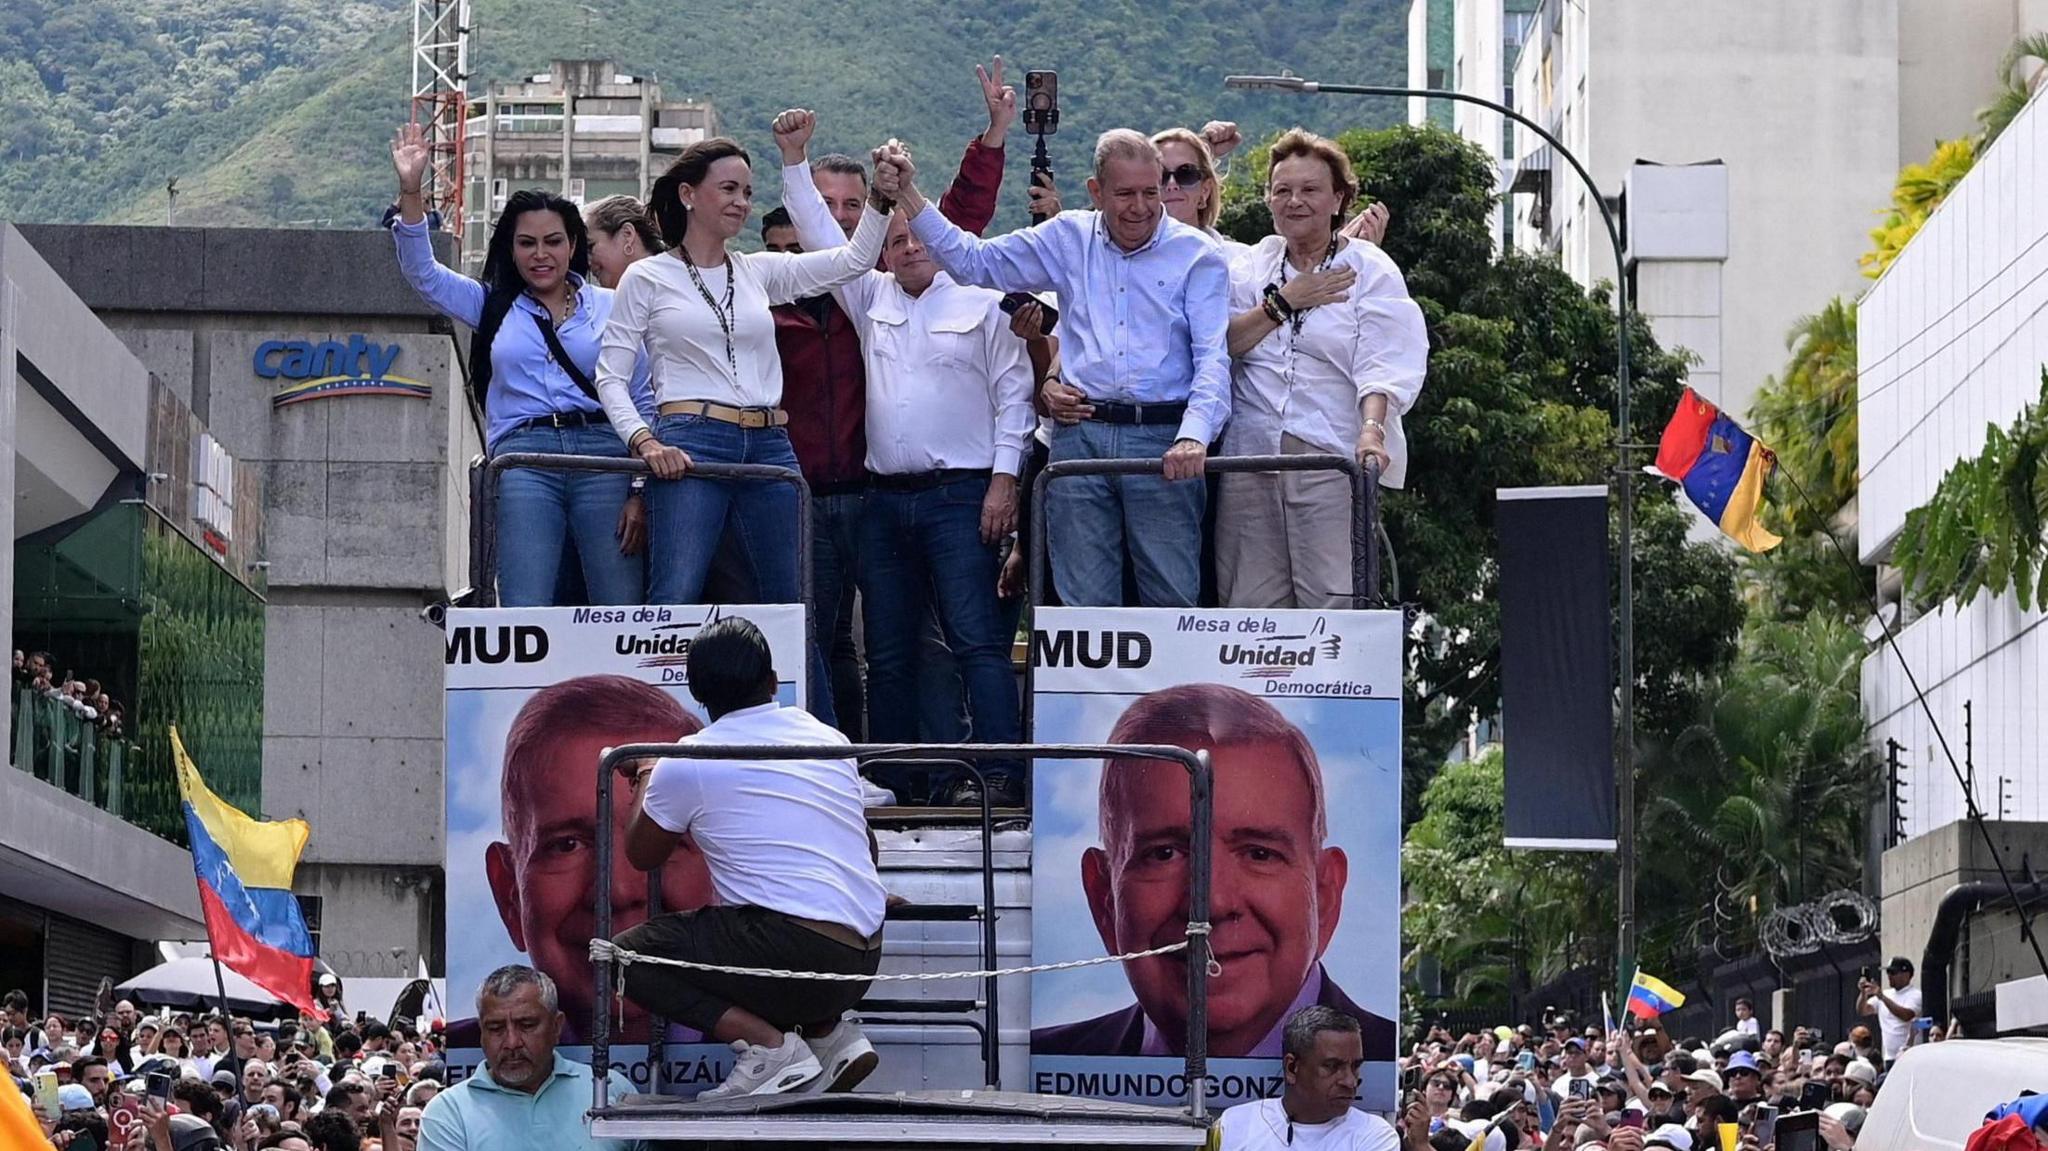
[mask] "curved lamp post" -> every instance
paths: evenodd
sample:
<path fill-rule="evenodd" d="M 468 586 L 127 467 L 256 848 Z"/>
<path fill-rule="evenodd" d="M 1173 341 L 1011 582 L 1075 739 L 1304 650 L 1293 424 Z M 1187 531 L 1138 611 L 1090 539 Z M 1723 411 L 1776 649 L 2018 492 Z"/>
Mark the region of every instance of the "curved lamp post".
<path fill-rule="evenodd" d="M 1616 479 L 1621 549 L 1619 571 L 1619 730 L 1617 738 L 1617 974 L 1631 976 L 1636 954 L 1634 753 L 1633 550 L 1633 469 L 1630 463 L 1630 338 L 1624 250 L 1616 219 L 1583 163 L 1549 131 L 1504 104 L 1460 92 L 1393 86 L 1322 83 L 1288 75 L 1276 76 L 1241 75 L 1225 77 L 1225 88 L 1380 97 L 1421 97 L 1466 103 L 1490 109 L 1531 130 L 1567 162 L 1592 194 L 1612 246 L 1616 272 L 1615 300 L 1617 309 Z"/>

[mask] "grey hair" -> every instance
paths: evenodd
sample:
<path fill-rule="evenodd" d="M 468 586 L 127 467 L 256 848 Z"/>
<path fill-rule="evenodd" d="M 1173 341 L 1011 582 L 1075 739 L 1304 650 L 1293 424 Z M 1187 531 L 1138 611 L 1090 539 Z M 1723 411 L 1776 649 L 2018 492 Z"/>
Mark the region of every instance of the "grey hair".
<path fill-rule="evenodd" d="M 245 1077 L 248 1070 L 252 1068 L 261 1068 L 267 1075 L 275 1073 L 275 1069 L 269 1064 L 261 1060 L 251 1059 L 243 1066 L 243 1073 Z"/>
<path fill-rule="evenodd" d="M 545 973 L 525 965 L 511 964 L 496 969 L 485 978 L 479 988 L 476 1001 L 478 1016 L 482 1015 L 485 998 L 501 998 L 514 994 L 520 987 L 532 985 L 538 988 L 543 1007 L 550 1013 L 559 1010 L 558 992 L 554 981 Z"/>
<path fill-rule="evenodd" d="M 858 177 L 865 186 L 868 176 L 865 166 L 858 160 L 848 155 L 840 153 L 832 153 L 816 157 L 810 165 L 814 173 L 834 173 Z"/>
<path fill-rule="evenodd" d="M 1283 1054 L 1294 1056 L 1298 1059 L 1306 1058 L 1312 1052 L 1318 1034 L 1331 1031 L 1355 1034 L 1361 1034 L 1361 1025 L 1354 1016 L 1331 1007 L 1318 1004 L 1300 1009 L 1285 1022 L 1283 1034 Z"/>
<path fill-rule="evenodd" d="M 1108 161 L 1120 159 L 1148 161 L 1156 166 L 1160 163 L 1159 149 L 1148 137 L 1132 129 L 1120 128 L 1106 131 L 1099 136 L 1094 150 L 1093 169 L 1097 180 L 1102 179 Z"/>

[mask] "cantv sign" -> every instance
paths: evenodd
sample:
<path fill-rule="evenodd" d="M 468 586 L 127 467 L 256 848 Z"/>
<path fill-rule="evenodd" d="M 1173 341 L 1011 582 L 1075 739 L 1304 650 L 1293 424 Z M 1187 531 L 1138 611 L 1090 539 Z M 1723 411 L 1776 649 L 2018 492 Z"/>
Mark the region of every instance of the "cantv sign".
<path fill-rule="evenodd" d="M 397 344 L 377 345 L 358 334 L 350 336 L 347 342 L 267 341 L 258 346 L 254 355 L 254 372 L 259 378 L 288 380 L 273 397 L 274 408 L 305 401 L 344 395 L 393 395 L 424 399 L 431 396 L 431 387 L 420 381 L 390 374 L 402 348 Z"/>

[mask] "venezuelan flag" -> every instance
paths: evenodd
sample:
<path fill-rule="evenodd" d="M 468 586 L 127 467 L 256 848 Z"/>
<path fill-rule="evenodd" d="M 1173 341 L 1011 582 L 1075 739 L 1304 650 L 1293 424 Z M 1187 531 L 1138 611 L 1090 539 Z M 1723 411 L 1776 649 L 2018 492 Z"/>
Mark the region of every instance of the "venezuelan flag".
<path fill-rule="evenodd" d="M 1773 453 L 1688 387 L 1661 438 L 1656 467 L 1664 476 L 1681 484 L 1692 502 L 1726 534 L 1751 551 L 1766 552 L 1782 541 L 1766 529 L 1756 517 L 1763 500 L 1763 483 L 1776 463 Z"/>
<path fill-rule="evenodd" d="M 1659 979 L 1637 970 L 1634 976 L 1630 992 L 1625 1006 L 1629 1012 L 1642 1019 L 1651 1019 L 1683 1006 L 1685 1002 L 1685 996 Z"/>
<path fill-rule="evenodd" d="M 291 887 L 297 863 L 311 833 L 304 820 L 258 821 L 223 801 L 209 790 L 187 753 L 175 728 L 170 736 L 205 922 L 215 959 L 308 1015 L 327 1018 L 312 999 L 313 944 Z"/>

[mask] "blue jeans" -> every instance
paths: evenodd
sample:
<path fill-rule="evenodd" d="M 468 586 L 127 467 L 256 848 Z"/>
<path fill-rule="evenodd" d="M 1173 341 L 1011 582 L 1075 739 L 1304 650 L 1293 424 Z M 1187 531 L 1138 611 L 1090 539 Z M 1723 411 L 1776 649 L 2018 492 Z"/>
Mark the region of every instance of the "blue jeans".
<path fill-rule="evenodd" d="M 812 496 L 813 547 L 811 556 L 813 600 L 817 615 L 816 631 L 830 667 L 830 687 L 841 732 L 857 742 L 865 738 L 866 705 L 861 663 L 853 632 L 859 563 L 859 542 L 864 495 L 856 491 Z"/>
<path fill-rule="evenodd" d="M 591 605 L 639 604 L 643 597 L 642 557 L 621 556 L 615 532 L 632 477 L 624 473 L 591 473 L 514 469 L 500 475 L 498 493 L 499 603 L 505 607 L 554 605 L 567 542 L 573 540 Z M 590 456 L 625 457 L 625 448 L 612 428 L 603 424 L 580 427 L 529 426 L 506 434 L 494 447 L 494 455 L 521 452 Z"/>
<path fill-rule="evenodd" d="M 1134 565 L 1139 603 L 1144 606 L 1188 607 L 1196 604 L 1201 588 L 1201 538 L 1207 487 L 1200 479 L 1168 481 L 1161 474 L 1065 477 L 1050 483 L 1047 497 L 1048 541 L 1055 584 L 1062 602 L 1070 606 L 1119 606 L 1123 604 L 1123 558 L 1127 548 Z M 1160 462 L 1178 434 L 1175 425 L 1125 425 L 1088 421 L 1054 427 L 1049 460 L 1140 458 Z"/>
<path fill-rule="evenodd" d="M 880 743 L 917 741 L 926 692 L 920 691 L 923 633 L 933 606 L 965 686 L 975 743 L 1012 743 L 1020 739 L 1020 704 L 1010 657 L 1012 634 L 1005 626 L 1007 615 L 996 595 L 999 549 L 980 540 L 981 509 L 988 481 L 969 477 L 918 491 L 871 490 L 863 519 L 863 585 L 869 672 L 871 739 Z M 906 774 L 929 774 L 935 788 L 954 781 L 952 777 L 919 769 L 883 769 L 875 774 L 883 786 L 900 787 Z"/>
<path fill-rule="evenodd" d="M 713 479 L 688 475 L 675 481 L 650 480 L 647 490 L 650 544 L 648 602 L 666 605 L 699 604 L 722 537 L 729 535 L 762 603 L 802 602 L 797 554 L 801 515 L 796 488 L 782 481 Z M 660 418 L 653 429 L 660 442 L 683 449 L 695 463 L 767 464 L 795 469 L 798 461 L 782 428 L 747 428 L 697 415 L 668 415 Z M 834 723 L 829 676 L 815 642 L 808 655 L 810 713 L 827 723 Z"/>

